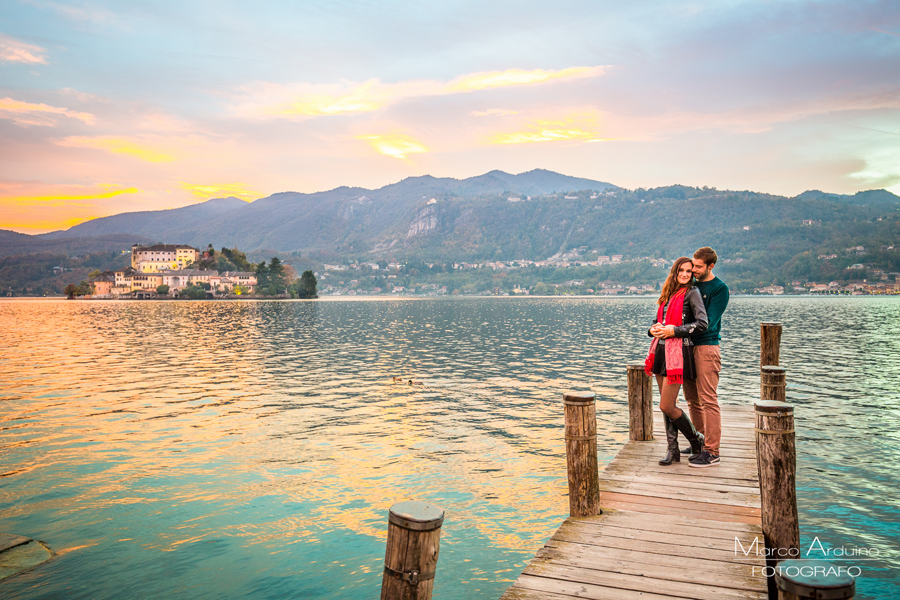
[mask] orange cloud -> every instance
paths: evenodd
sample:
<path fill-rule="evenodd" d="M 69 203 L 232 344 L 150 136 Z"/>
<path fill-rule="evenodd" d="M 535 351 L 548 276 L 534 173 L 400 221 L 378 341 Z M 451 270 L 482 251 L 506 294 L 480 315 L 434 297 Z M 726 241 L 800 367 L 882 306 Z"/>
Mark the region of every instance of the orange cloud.
<path fill-rule="evenodd" d="M 155 163 L 170 162 L 176 159 L 172 155 L 144 146 L 123 138 L 72 136 L 56 142 L 61 146 L 81 148 L 90 148 L 104 150 L 111 153 L 131 156 L 145 161 Z"/>
<path fill-rule="evenodd" d="M 138 189 L 133 187 L 101 192 L 93 192 L 73 195 L 71 194 L 54 194 L 35 196 L 20 196 L 0 197 L 0 202 L 5 205 L 34 206 L 34 205 L 51 206 L 88 206 L 84 205 L 72 204 L 76 201 L 104 199 L 111 198 L 125 194 L 133 194 L 138 193 Z M 112 186 L 105 184 L 101 184 L 102 187 L 108 188 Z"/>
<path fill-rule="evenodd" d="M 11 62 L 17 62 L 27 64 L 48 64 L 44 54 L 45 50 L 38 46 L 26 43 L 0 33 L 0 61 Z"/>
<path fill-rule="evenodd" d="M 393 134 L 391 135 L 377 135 L 359 136 L 358 138 L 369 142 L 379 153 L 396 158 L 403 159 L 409 154 L 427 152 L 428 149 L 408 136 Z"/>
<path fill-rule="evenodd" d="M 7 97 L 0 100 L 0 118 L 12 119 L 16 124 L 23 125 L 51 126 L 56 124 L 56 117 L 61 116 L 78 119 L 89 125 L 93 125 L 96 119 L 93 114 L 73 111 L 60 107 L 56 107 L 41 103 L 37 104 L 20 101 Z"/>
<path fill-rule="evenodd" d="M 257 198 L 261 196 L 258 192 L 247 189 L 243 183 L 222 184 L 212 185 L 201 185 L 182 182 L 181 187 L 190 192 L 196 198 L 205 200 L 216 197 L 234 196 L 240 198 Z"/>
<path fill-rule="evenodd" d="M 65 219 L 43 220 L 39 219 L 15 221 L 5 221 L 0 224 L 0 228 L 20 232 L 34 231 L 35 233 L 68 229 L 82 223 L 97 218 L 97 216 L 89 216 L 87 217 L 78 217 Z"/>

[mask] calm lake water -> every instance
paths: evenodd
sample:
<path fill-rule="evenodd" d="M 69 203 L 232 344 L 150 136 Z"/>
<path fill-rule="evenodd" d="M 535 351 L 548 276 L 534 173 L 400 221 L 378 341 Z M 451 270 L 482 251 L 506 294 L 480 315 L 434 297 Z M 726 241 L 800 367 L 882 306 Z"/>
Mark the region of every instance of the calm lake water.
<path fill-rule="evenodd" d="M 646 329 L 654 308 L 651 299 L 448 298 L 415 300 L 171 302 L 0 301 L 0 531 L 42 539 L 59 555 L 49 562 L 0 583 L 0 598 L 375 599 L 380 588 L 389 505 L 404 499 L 428 500 L 446 509 L 434 598 L 497 599 L 568 514 L 561 395 L 567 388 L 597 392 L 600 463 L 609 462 L 627 438 L 626 363 L 643 358 L 648 345 Z M 747 404 L 758 398 L 759 321 L 783 321 L 782 364 L 788 371 L 788 398 L 796 407 L 802 545 L 818 536 L 826 548 L 879 548 L 880 560 L 864 563 L 857 597 L 900 597 L 900 509 L 897 498 L 900 452 L 900 298 L 733 298 L 724 322 L 722 403 Z M 424 387 L 391 384 L 394 375 L 424 382 Z"/>

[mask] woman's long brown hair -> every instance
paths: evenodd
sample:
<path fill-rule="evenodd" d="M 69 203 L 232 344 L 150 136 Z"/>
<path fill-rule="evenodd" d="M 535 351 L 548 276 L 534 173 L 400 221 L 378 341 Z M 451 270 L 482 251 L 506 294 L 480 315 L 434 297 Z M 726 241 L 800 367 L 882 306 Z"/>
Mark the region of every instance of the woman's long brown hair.
<path fill-rule="evenodd" d="M 679 289 L 690 287 L 691 283 L 685 284 L 679 284 L 677 281 L 677 274 L 680 267 L 687 262 L 692 262 L 692 259 L 688 257 L 681 257 L 676 259 L 671 268 L 668 276 L 661 289 L 661 293 L 657 305 L 665 304 Z"/>

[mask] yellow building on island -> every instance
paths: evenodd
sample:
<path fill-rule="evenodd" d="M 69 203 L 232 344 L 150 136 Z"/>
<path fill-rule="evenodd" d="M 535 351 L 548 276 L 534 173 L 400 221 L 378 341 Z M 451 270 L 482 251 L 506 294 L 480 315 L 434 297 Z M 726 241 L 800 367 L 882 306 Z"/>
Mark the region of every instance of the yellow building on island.
<path fill-rule="evenodd" d="M 137 271 L 143 273 L 154 273 L 164 270 L 181 270 L 197 261 L 200 255 L 199 250 L 186 245 L 159 244 L 151 246 L 142 246 L 134 244 L 131 251 L 131 266 Z"/>

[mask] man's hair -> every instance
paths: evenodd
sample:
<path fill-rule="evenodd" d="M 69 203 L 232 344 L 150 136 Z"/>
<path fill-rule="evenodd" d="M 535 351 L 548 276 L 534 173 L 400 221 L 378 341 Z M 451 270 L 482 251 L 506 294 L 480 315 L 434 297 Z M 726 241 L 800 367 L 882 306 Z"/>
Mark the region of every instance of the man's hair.
<path fill-rule="evenodd" d="M 702 247 L 695 251 L 693 255 L 694 259 L 702 260 L 706 265 L 716 264 L 718 256 L 716 252 L 712 248 L 708 247 Z"/>

